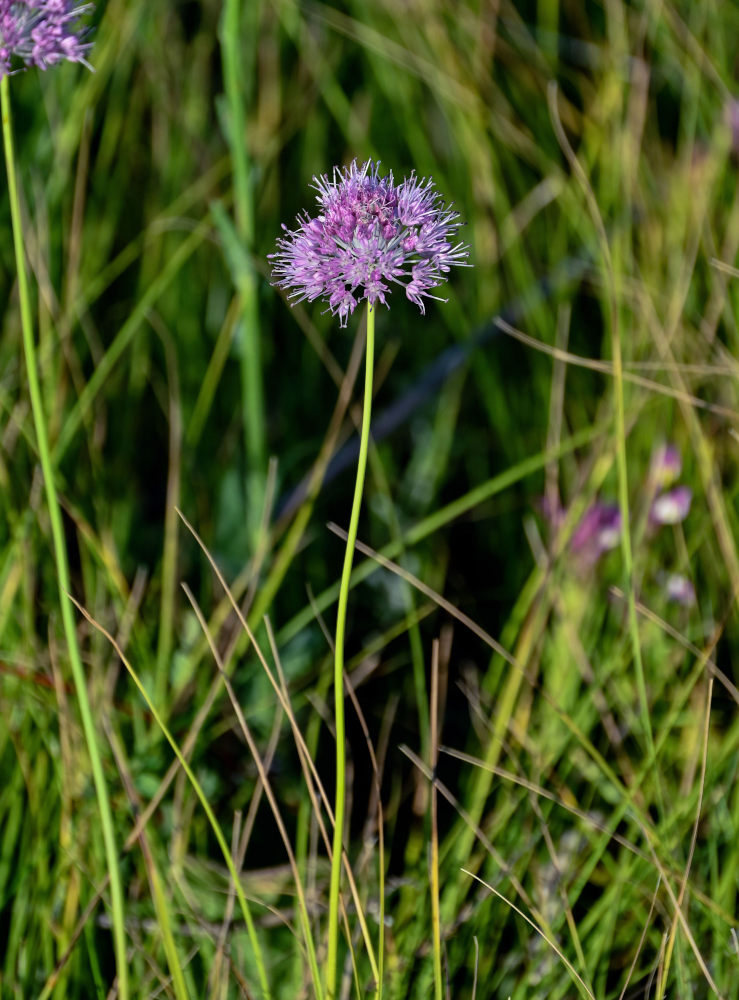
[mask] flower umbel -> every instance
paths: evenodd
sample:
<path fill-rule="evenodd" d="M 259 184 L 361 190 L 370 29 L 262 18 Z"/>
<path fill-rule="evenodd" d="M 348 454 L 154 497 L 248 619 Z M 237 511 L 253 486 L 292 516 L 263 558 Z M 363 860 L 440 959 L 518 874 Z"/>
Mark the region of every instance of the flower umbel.
<path fill-rule="evenodd" d="M 92 3 L 79 4 L 65 0 L 0 0 L 0 78 L 11 72 L 13 60 L 19 60 L 27 66 L 36 66 L 43 70 L 63 60 L 87 64 L 85 56 L 91 45 L 84 40 L 85 31 L 78 26 L 79 19 L 94 7 Z"/>
<path fill-rule="evenodd" d="M 325 299 L 332 314 L 338 316 L 342 327 L 360 300 L 386 305 L 392 282 L 404 288 L 407 298 L 425 312 L 424 298 L 439 298 L 430 292 L 444 282 L 451 266 L 465 264 L 470 248 L 454 239 L 463 224 L 450 206 L 445 206 L 431 179 L 420 179 L 413 173 L 396 186 L 392 172 L 385 177 L 379 177 L 379 164 L 370 160 L 358 167 L 356 160 L 347 168 L 335 168 L 331 180 L 327 174 L 314 179 L 320 213 L 314 218 L 305 213 L 298 217 L 299 227 L 292 232 L 283 226 L 287 235 L 278 240 L 278 252 L 269 256 L 273 261 L 272 283 L 287 290 L 294 301 Z"/>

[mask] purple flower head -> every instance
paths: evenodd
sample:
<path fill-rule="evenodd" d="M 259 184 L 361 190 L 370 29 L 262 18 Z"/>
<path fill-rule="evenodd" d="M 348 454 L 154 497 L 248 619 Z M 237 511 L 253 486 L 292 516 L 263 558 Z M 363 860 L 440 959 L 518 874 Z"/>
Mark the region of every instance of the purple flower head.
<path fill-rule="evenodd" d="M 652 455 L 650 465 L 651 479 L 658 488 L 664 488 L 670 485 L 680 476 L 682 469 L 682 462 L 680 452 L 676 446 L 668 444 L 662 444 L 655 449 Z"/>
<path fill-rule="evenodd" d="M 579 570 L 583 571 L 591 569 L 605 552 L 619 545 L 621 529 L 621 518 L 619 505 L 597 501 L 584 511 L 569 540 L 569 549 Z M 566 511 L 556 498 L 542 497 L 538 503 L 539 510 L 555 534 L 559 531 L 566 519 Z"/>
<path fill-rule="evenodd" d="M 94 8 L 92 3 L 79 4 L 65 0 L 0 0 L 0 78 L 11 72 L 13 60 L 19 60 L 27 66 L 36 66 L 43 70 L 63 60 L 87 64 L 85 57 L 91 45 L 83 40 L 85 32 L 78 25 L 81 16 Z"/>
<path fill-rule="evenodd" d="M 671 490 L 663 493 L 656 498 L 651 507 L 649 517 L 652 524 L 660 525 L 677 524 L 682 522 L 688 515 L 692 499 L 692 490 L 686 486 L 678 486 Z"/>
<path fill-rule="evenodd" d="M 369 160 L 359 167 L 356 160 L 347 168 L 335 168 L 331 180 L 327 174 L 314 179 L 319 212 L 314 218 L 305 213 L 298 217 L 298 228 L 292 232 L 283 226 L 286 235 L 277 241 L 278 251 L 269 257 L 273 262 L 272 283 L 287 290 L 294 301 L 325 299 L 332 314 L 338 316 L 342 327 L 360 300 L 386 305 L 392 282 L 404 288 L 407 298 L 425 312 L 424 298 L 439 298 L 430 292 L 445 281 L 451 266 L 465 264 L 470 248 L 454 240 L 462 224 L 457 213 L 444 204 L 431 179 L 418 179 L 414 173 L 396 186 L 391 172 L 385 177 L 379 177 L 379 164 Z"/>
<path fill-rule="evenodd" d="M 672 574 L 666 579 L 665 586 L 665 592 L 668 600 L 686 607 L 694 606 L 696 600 L 696 594 L 693 585 L 689 579 L 681 574 Z"/>
<path fill-rule="evenodd" d="M 573 533 L 571 541 L 571 549 L 585 567 L 592 566 L 606 552 L 619 544 L 621 528 L 621 517 L 618 505 L 596 501 L 583 515 Z"/>

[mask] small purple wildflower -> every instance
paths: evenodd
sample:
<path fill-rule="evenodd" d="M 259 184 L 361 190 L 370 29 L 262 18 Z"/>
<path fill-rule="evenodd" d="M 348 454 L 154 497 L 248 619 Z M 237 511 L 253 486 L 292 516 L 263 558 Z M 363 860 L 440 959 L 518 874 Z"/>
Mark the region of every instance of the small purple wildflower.
<path fill-rule="evenodd" d="M 585 566 L 592 566 L 605 552 L 619 545 L 621 529 L 621 517 L 618 505 L 596 501 L 583 515 L 573 533 L 571 541 L 571 549 Z"/>
<path fill-rule="evenodd" d="M 671 490 L 663 493 L 656 498 L 651 507 L 649 516 L 651 524 L 666 525 L 672 525 L 680 523 L 688 516 L 692 499 L 692 490 L 687 486 L 678 486 Z"/>
<path fill-rule="evenodd" d="M 63 60 L 82 63 L 89 67 L 85 57 L 91 45 L 83 40 L 85 32 L 78 25 L 79 20 L 84 14 L 93 9 L 93 3 L 76 3 L 65 0 L 0 0 L 0 78 L 11 72 L 13 60 L 21 60 L 26 66 L 35 66 L 43 70 Z"/>
<path fill-rule="evenodd" d="M 682 461 L 680 452 L 676 446 L 669 444 L 662 444 L 654 450 L 650 464 L 650 476 L 656 487 L 663 489 L 671 484 L 680 476 L 682 469 Z"/>
<path fill-rule="evenodd" d="M 686 607 L 690 607 L 694 605 L 696 601 L 696 594 L 692 583 L 688 578 L 681 574 L 671 574 L 667 579 L 665 583 L 665 592 L 668 600 Z"/>
<path fill-rule="evenodd" d="M 462 224 L 457 213 L 444 204 L 431 179 L 420 179 L 413 173 L 396 186 L 391 172 L 385 177 L 379 177 L 379 164 L 369 160 L 359 167 L 356 160 L 347 168 L 334 168 L 332 180 L 327 174 L 313 179 L 320 211 L 314 219 L 306 213 L 298 216 L 298 227 L 293 232 L 282 226 L 287 235 L 277 241 L 278 251 L 270 256 L 273 261 L 272 283 L 289 291 L 289 297 L 296 301 L 324 299 L 343 328 L 360 300 L 386 305 L 391 282 L 404 287 L 407 298 L 425 312 L 424 298 L 439 298 L 430 292 L 444 282 L 451 266 L 466 265 L 469 247 L 453 241 Z"/>
<path fill-rule="evenodd" d="M 598 500 L 585 510 L 573 532 L 569 542 L 569 550 L 579 572 L 590 570 L 596 564 L 603 554 L 619 544 L 621 531 L 621 517 L 618 505 Z M 555 533 L 559 531 L 565 521 L 566 511 L 557 501 L 544 496 L 539 503 L 539 508 L 543 516 Z"/>

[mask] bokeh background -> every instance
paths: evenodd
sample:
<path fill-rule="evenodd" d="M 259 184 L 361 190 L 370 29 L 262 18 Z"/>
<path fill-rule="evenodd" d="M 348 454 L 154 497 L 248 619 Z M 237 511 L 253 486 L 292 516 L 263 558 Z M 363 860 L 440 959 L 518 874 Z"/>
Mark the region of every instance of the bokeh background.
<path fill-rule="evenodd" d="M 387 997 L 430 996 L 429 780 L 401 748 L 430 759 L 429 688 L 433 640 L 441 636 L 442 742 L 506 774 L 442 754 L 437 774 L 455 797 L 440 802 L 443 939 L 450 996 L 556 998 L 581 989 L 553 948 L 512 909 L 459 869 L 472 869 L 526 913 L 564 953 L 597 997 L 739 996 L 736 920 L 738 863 L 737 720 L 737 298 L 739 106 L 734 103 L 739 7 L 727 2 L 437 0 L 178 2 L 108 0 L 91 13 L 93 74 L 73 64 L 13 76 L 11 90 L 44 397 L 64 507 L 75 597 L 119 642 L 189 756 L 225 831 L 245 832 L 244 884 L 257 904 L 276 996 L 307 996 L 305 966 L 290 930 L 294 904 L 284 852 L 263 799 L 253 811 L 257 773 L 222 688 L 208 700 L 217 674 L 183 580 L 214 631 L 313 888 L 317 940 L 321 942 L 326 871 L 289 726 L 203 552 L 175 509 L 191 522 L 269 651 L 268 617 L 297 718 L 331 789 L 330 638 L 343 543 L 326 524 L 348 524 L 361 393 L 361 311 L 342 330 L 318 302 L 291 308 L 269 282 L 269 259 L 282 228 L 315 203 L 311 177 L 371 156 L 397 175 L 429 175 L 465 220 L 472 268 L 459 270 L 423 317 L 398 291 L 378 314 L 374 441 L 359 537 L 425 583 L 431 594 L 358 555 L 363 576 L 350 595 L 348 663 L 380 769 L 385 831 Z M 106 875 L 87 763 L 61 638 L 55 575 L 26 389 L 7 198 L 0 201 L 0 726 L 0 994 L 106 997 L 114 976 L 105 904 L 90 906 Z M 80 631 L 122 846 L 150 800 L 149 847 L 163 876 L 191 996 L 255 996 L 247 944 L 236 915 L 227 923 L 229 880 L 197 801 L 182 773 L 161 787 L 173 756 L 110 643 L 80 616 Z M 618 534 L 606 539 L 591 519 L 617 500 L 613 329 L 623 349 L 629 496 L 640 643 L 657 761 L 651 760 L 623 594 L 626 581 Z M 121 847 L 136 996 L 172 995 L 140 845 Z M 351 715 L 351 851 L 369 917 L 379 910 L 374 786 L 363 726 Z M 690 510 L 666 525 L 649 516 L 656 493 L 679 484 L 693 496 Z M 348 961 L 343 995 L 364 991 L 370 979 L 359 939 L 357 987 Z M 657 450 L 668 444 L 681 459 L 666 473 Z M 519 666 L 490 650 L 497 640 Z"/>

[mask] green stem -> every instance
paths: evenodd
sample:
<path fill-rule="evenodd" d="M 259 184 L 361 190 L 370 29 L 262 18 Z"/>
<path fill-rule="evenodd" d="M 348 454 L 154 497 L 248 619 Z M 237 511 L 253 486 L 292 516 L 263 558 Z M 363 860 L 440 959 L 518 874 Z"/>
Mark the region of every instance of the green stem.
<path fill-rule="evenodd" d="M 344 642 L 349 588 L 367 461 L 371 416 L 374 356 L 375 309 L 368 304 L 367 320 L 364 402 L 359 452 L 355 487 L 338 600 L 335 647 L 334 691 L 335 699 L 336 761 L 335 819 L 331 864 L 326 985 L 327 1000 L 337 1000 L 339 902 L 345 804 L 345 779 L 346 761 L 343 676 L 344 672 Z"/>
<path fill-rule="evenodd" d="M 626 430 L 622 356 L 619 324 L 617 317 L 613 323 L 612 346 L 616 411 L 615 429 L 617 445 L 618 497 L 622 525 L 621 536 L 621 547 L 624 566 L 625 590 L 627 598 L 628 625 L 635 667 L 639 702 L 648 755 L 654 769 L 654 787 L 661 816 L 666 815 L 653 735 L 645 673 L 640 642 L 636 604 L 633 557 L 631 538 L 626 447 Z"/>
<path fill-rule="evenodd" d="M 0 80 L 3 135 L 20 303 L 22 333 L 30 397 L 39 456 L 43 474 L 56 566 L 62 618 L 83 730 L 90 759 L 98 806 L 110 883 L 113 934 L 118 980 L 118 996 L 123 1000 L 128 1000 L 128 970 L 126 951 L 123 898 L 111 809 L 76 634 L 74 617 L 69 596 L 70 582 L 61 510 L 56 490 L 44 414 L 37 364 L 16 177 L 8 75 Z"/>
<path fill-rule="evenodd" d="M 249 256 L 249 267 L 241 269 L 236 277 L 241 307 L 241 368 L 243 413 L 247 467 L 247 509 L 250 513 L 250 536 L 258 530 L 259 517 L 262 510 L 266 471 L 266 439 L 259 317 L 256 277 Z M 222 53 L 224 85 L 228 115 L 228 139 L 232 161 L 236 231 L 248 251 L 252 250 L 254 239 L 254 216 L 252 175 L 246 139 L 246 122 L 243 87 L 244 47 L 241 29 L 241 0 L 225 0 L 219 35 Z M 251 13 L 258 17 L 258 10 L 252 3 Z"/>
<path fill-rule="evenodd" d="M 430 869 L 434 988 L 434 1000 L 443 1000 L 443 984 L 439 873 L 438 804 L 437 789 L 434 778 L 438 762 L 438 735 L 439 655 L 439 639 L 434 641 L 432 656 L 432 667 L 429 734 L 430 738 L 429 754 L 430 772 L 432 776 L 430 814 Z"/>
<path fill-rule="evenodd" d="M 616 437 L 619 505 L 622 523 L 621 545 L 624 568 L 624 589 L 627 596 L 628 624 L 636 673 L 637 688 L 649 759 L 653 767 L 656 792 L 661 814 L 665 815 L 650 716 L 645 674 L 642 657 L 636 607 L 633 556 L 631 544 L 626 445 L 626 430 L 618 288 L 616 282 L 616 274 L 609 241 L 595 195 L 583 167 L 572 148 L 562 126 L 557 106 L 557 84 L 552 80 L 548 87 L 548 99 L 552 123 L 560 145 L 583 190 L 600 242 L 605 266 L 610 312 L 610 329 L 613 359 L 615 407 L 615 433 Z"/>

